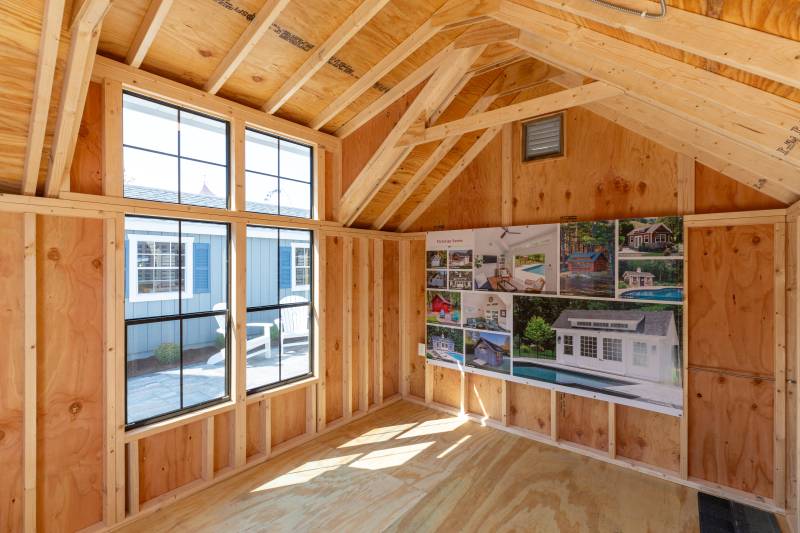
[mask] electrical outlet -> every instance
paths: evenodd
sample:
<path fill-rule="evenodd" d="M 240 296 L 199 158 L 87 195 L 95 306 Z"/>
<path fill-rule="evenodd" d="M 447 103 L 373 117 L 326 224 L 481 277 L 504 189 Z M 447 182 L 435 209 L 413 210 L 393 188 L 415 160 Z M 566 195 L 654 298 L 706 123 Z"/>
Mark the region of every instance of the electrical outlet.
<path fill-rule="evenodd" d="M 426 347 L 425 343 L 418 343 L 418 355 L 424 357 L 426 354 Z"/>

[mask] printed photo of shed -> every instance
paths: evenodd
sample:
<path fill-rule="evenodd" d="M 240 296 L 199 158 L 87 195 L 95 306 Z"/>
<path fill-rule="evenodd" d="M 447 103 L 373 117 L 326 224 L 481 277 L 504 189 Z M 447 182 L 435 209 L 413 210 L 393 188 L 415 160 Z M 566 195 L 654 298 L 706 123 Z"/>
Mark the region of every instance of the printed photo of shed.
<path fill-rule="evenodd" d="M 560 224 L 560 283 L 559 294 L 581 296 L 614 297 L 614 235 L 615 223 L 611 221 L 595 221 Z"/>
<path fill-rule="evenodd" d="M 456 328 L 451 328 L 432 325 L 428 325 L 426 331 L 426 358 L 452 363 L 459 364 L 464 364 L 464 349 L 463 330 Z"/>
<path fill-rule="evenodd" d="M 447 270 L 427 270 L 426 275 L 426 287 L 432 289 L 443 289 L 447 288 Z"/>
<path fill-rule="evenodd" d="M 683 259 L 664 259 L 619 259 L 620 276 L 618 282 L 617 297 L 625 299 L 682 302 L 683 298 Z"/>
<path fill-rule="evenodd" d="M 618 243 L 620 257 L 655 256 L 671 255 L 676 256 L 683 254 L 683 221 L 681 217 L 673 216 L 635 219 L 623 219 L 618 222 Z"/>
<path fill-rule="evenodd" d="M 465 354 L 467 366 L 504 373 L 509 373 L 511 364 L 510 359 L 511 340 L 509 335 L 465 330 Z"/>
<path fill-rule="evenodd" d="M 448 253 L 448 269 L 472 269 L 472 264 L 473 254 L 472 250 L 450 250 Z"/>
<path fill-rule="evenodd" d="M 426 294 L 427 323 L 453 325 L 460 325 L 461 305 L 461 294 L 457 292 L 428 290 Z"/>

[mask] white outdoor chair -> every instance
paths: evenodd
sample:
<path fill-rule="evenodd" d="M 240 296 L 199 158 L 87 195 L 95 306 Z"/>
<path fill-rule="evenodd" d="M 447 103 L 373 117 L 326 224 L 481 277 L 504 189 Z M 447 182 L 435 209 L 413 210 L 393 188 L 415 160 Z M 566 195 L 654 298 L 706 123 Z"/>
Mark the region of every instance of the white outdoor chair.
<path fill-rule="evenodd" d="M 256 348 L 262 347 L 265 353 L 264 357 L 268 359 L 272 356 L 271 349 L 270 330 L 273 325 L 272 323 L 266 323 L 254 322 L 245 324 L 247 328 L 256 328 L 262 330 L 261 334 L 246 341 L 247 358 L 257 355 L 260 351 L 256 351 L 251 354 L 250 352 Z M 223 361 L 225 356 L 225 348 L 208 358 L 207 365 L 215 364 Z M 225 315 L 216 315 L 215 318 L 218 324 L 217 333 L 226 335 Z M 218 303 L 211 308 L 216 311 L 226 309 L 226 303 Z"/>
<path fill-rule="evenodd" d="M 301 306 L 295 307 L 285 308 L 281 310 L 281 318 L 274 321 L 280 332 L 280 341 L 282 346 L 296 346 L 308 343 L 309 331 L 309 322 L 307 309 Z M 280 299 L 279 304 L 296 303 L 307 303 L 307 299 L 295 295 L 291 295 Z M 284 339 L 297 339 L 305 337 L 306 341 L 302 342 L 286 343 Z"/>

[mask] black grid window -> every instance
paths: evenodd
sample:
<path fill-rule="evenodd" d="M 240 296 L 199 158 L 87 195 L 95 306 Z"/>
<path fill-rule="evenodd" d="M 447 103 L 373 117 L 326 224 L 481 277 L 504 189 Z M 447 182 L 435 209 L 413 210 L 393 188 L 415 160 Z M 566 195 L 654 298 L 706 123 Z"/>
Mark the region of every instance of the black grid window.
<path fill-rule="evenodd" d="M 230 245 L 228 224 L 128 216 L 125 225 L 125 278 L 126 428 L 133 428 L 169 418 L 230 399 L 230 352 L 229 273 L 228 258 Z"/>
<path fill-rule="evenodd" d="M 256 392 L 302 379 L 313 375 L 313 330 L 312 326 L 313 262 L 313 235 L 311 231 L 258 226 L 247 226 L 247 322 L 246 348 L 247 352 L 246 385 L 248 392 Z"/>
<path fill-rule="evenodd" d="M 247 128 L 245 135 L 245 207 L 247 211 L 305 218 L 310 218 L 312 211 L 312 198 L 313 152 L 311 147 Z"/>
<path fill-rule="evenodd" d="M 123 157 L 124 161 L 123 194 L 128 198 L 195 205 L 218 208 L 229 208 L 229 126 L 227 122 L 179 107 L 126 92 L 123 95 Z"/>

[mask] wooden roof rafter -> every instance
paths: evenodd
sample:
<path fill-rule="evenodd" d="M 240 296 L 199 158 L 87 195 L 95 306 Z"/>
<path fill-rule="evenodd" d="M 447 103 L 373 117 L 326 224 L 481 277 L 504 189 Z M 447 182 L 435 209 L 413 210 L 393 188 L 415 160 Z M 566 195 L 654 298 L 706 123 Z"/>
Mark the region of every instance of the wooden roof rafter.
<path fill-rule="evenodd" d="M 485 49 L 485 45 L 478 47 L 456 50 L 450 48 L 434 73 L 398 122 L 355 179 L 343 196 L 338 208 L 339 221 L 350 226 L 362 211 L 406 157 L 412 148 L 397 147 L 397 141 L 411 128 L 424 128 L 424 122 L 436 106 L 454 90 L 461 78 Z"/>
<path fill-rule="evenodd" d="M 126 57 L 126 63 L 136 68 L 140 67 L 161 26 L 166 18 L 173 3 L 173 0 L 151 0 L 142 22 L 139 27 Z"/>

